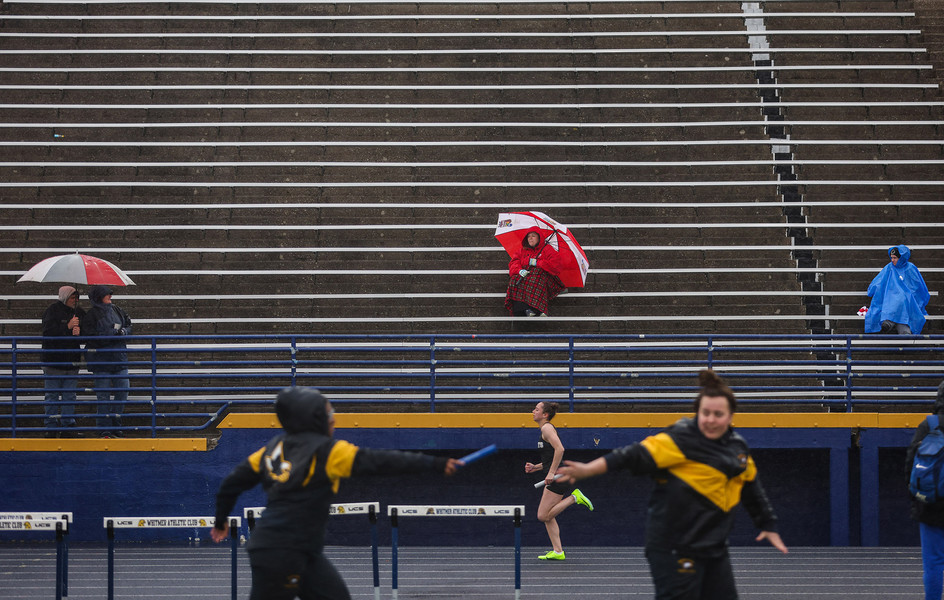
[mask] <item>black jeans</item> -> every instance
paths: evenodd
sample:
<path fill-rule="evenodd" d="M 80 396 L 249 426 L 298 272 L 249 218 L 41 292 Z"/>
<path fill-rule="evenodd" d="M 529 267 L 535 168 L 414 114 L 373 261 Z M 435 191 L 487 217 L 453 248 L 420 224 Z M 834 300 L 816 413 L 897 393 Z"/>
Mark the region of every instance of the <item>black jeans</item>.
<path fill-rule="evenodd" d="M 656 592 L 656 600 L 737 600 L 738 597 L 729 556 L 726 550 L 722 556 L 709 558 L 701 557 L 691 557 L 677 551 L 646 548 L 646 554 Z"/>
<path fill-rule="evenodd" d="M 293 600 L 297 597 L 303 600 L 350 600 L 350 594 L 340 574 L 324 555 L 279 548 L 262 548 L 248 551 L 252 575 L 252 588 L 249 600 Z"/>
<path fill-rule="evenodd" d="M 514 300 L 512 303 L 512 316 L 528 316 L 526 312 L 530 311 L 534 313 L 540 313 L 529 305 L 525 303 L 520 301 Z"/>

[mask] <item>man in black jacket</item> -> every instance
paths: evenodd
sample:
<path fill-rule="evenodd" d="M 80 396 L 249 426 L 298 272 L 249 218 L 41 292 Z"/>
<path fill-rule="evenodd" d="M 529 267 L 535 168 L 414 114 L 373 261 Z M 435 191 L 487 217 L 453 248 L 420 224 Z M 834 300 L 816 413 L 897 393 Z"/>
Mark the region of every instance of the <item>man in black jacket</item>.
<path fill-rule="evenodd" d="M 323 553 L 325 527 L 332 499 L 340 484 L 340 479 L 365 475 L 417 472 L 453 474 L 463 463 L 456 460 L 416 453 L 360 448 L 346 441 L 334 439 L 334 412 L 329 401 L 314 388 L 294 387 L 280 391 L 275 403 L 275 409 L 284 431 L 237 466 L 222 482 L 216 497 L 215 527 L 211 529 L 211 538 L 218 543 L 229 535 L 228 517 L 241 493 L 261 484 L 267 496 L 265 513 L 254 528 L 247 546 L 252 574 L 251 600 L 350 600 L 350 594 L 341 576 Z"/>
<path fill-rule="evenodd" d="M 74 416 L 79 365 L 82 358 L 78 337 L 80 333 L 80 320 L 85 316 L 85 312 L 78 304 L 79 294 L 74 287 L 66 285 L 59 289 L 58 300 L 47 308 L 42 319 L 43 350 L 42 361 L 44 376 L 45 404 L 45 438 L 64 437 L 82 437 L 81 433 L 64 429 L 75 427 L 76 423 Z"/>
<path fill-rule="evenodd" d="M 924 574 L 925 599 L 940 600 L 944 589 L 944 500 L 929 504 L 912 498 L 911 517 L 919 522 Z M 910 479 L 911 471 L 917 449 L 921 442 L 930 432 L 926 419 L 918 426 L 908 449 L 906 459 L 906 486 Z M 932 413 L 939 415 L 942 425 L 944 425 L 944 381 L 939 385 Z"/>

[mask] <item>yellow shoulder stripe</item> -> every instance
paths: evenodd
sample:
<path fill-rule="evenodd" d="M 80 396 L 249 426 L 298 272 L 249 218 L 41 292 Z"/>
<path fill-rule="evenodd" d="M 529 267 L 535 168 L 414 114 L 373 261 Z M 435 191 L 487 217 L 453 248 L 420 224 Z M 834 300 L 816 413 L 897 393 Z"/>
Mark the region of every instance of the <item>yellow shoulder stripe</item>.
<path fill-rule="evenodd" d="M 667 434 L 663 432 L 646 438 L 639 443 L 649 452 L 657 466 L 662 469 L 666 469 L 687 459 L 684 454 L 678 447 L 674 440 Z"/>
<path fill-rule="evenodd" d="M 248 457 L 248 461 L 253 470 L 257 473 L 261 472 L 260 471 L 262 457 L 266 448 L 264 446 Z"/>
<path fill-rule="evenodd" d="M 752 458 L 748 457 L 745 471 L 731 479 L 717 469 L 706 464 L 688 459 L 668 434 L 661 433 L 644 439 L 641 443 L 649 452 L 659 468 L 668 470 L 671 474 L 681 480 L 698 493 L 727 513 L 738 505 L 744 483 L 755 479 L 757 472 L 756 466 Z"/>
<path fill-rule="evenodd" d="M 354 460 L 359 448 L 355 445 L 343 440 L 338 440 L 334 445 L 328 457 L 326 468 L 326 473 L 329 479 L 332 483 L 333 490 L 337 493 L 340 478 L 346 478 L 350 477 Z"/>

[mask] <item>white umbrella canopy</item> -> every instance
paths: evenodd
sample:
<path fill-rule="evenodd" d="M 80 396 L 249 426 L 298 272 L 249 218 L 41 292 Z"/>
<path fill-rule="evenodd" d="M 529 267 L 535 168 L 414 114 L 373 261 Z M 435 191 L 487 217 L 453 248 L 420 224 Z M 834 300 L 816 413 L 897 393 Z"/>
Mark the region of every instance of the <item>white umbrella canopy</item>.
<path fill-rule="evenodd" d="M 116 266 L 107 260 L 91 256 L 76 254 L 54 256 L 43 260 L 31 267 L 16 283 L 29 281 L 42 283 L 53 282 L 93 285 L 110 285 L 119 286 L 136 285 L 133 281 Z"/>

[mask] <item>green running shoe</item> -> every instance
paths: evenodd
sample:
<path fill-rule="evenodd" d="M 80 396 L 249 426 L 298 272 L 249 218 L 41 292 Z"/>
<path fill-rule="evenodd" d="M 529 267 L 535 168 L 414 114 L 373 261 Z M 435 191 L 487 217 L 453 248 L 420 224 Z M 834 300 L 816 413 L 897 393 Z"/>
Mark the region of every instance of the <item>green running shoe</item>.
<path fill-rule="evenodd" d="M 587 507 L 591 511 L 595 510 L 593 504 L 579 489 L 575 489 L 572 494 L 575 497 L 576 503 Z"/>
<path fill-rule="evenodd" d="M 538 557 L 541 560 L 557 560 L 562 561 L 566 559 L 564 551 L 559 552 L 552 550 Z"/>

